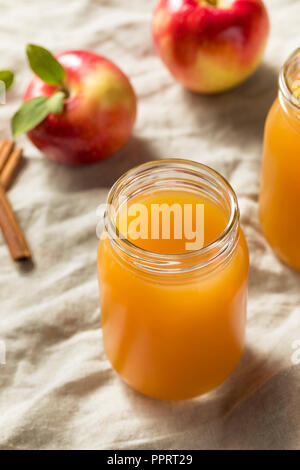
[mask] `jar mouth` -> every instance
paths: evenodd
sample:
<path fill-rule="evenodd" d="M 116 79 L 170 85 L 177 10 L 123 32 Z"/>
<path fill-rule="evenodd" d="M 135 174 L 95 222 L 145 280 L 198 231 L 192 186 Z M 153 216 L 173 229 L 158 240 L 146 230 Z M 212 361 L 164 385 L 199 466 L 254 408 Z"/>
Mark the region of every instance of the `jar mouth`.
<path fill-rule="evenodd" d="M 284 64 L 281 70 L 279 77 L 279 88 L 281 93 L 283 97 L 288 103 L 292 108 L 298 112 L 300 111 L 300 94 L 298 98 L 295 92 L 295 88 L 299 88 L 300 93 L 300 48 L 297 48 L 289 57 Z"/>
<path fill-rule="evenodd" d="M 160 272 L 164 271 L 172 273 L 199 269 L 219 260 L 221 262 L 235 247 L 238 239 L 239 209 L 236 194 L 227 180 L 216 171 L 203 164 L 184 159 L 168 158 L 149 162 L 131 169 L 119 178 L 110 190 L 107 201 L 107 207 L 104 217 L 104 226 L 113 247 L 124 255 L 135 265 L 147 271 Z M 163 187 L 168 190 L 175 190 L 179 187 L 195 191 L 200 188 L 210 192 L 211 196 L 226 204 L 228 212 L 228 221 L 224 230 L 215 240 L 199 249 L 174 254 L 154 252 L 140 247 L 125 238 L 121 237 L 116 222 L 116 215 L 118 211 L 116 203 L 121 196 L 132 197 L 150 188 L 155 192 Z"/>

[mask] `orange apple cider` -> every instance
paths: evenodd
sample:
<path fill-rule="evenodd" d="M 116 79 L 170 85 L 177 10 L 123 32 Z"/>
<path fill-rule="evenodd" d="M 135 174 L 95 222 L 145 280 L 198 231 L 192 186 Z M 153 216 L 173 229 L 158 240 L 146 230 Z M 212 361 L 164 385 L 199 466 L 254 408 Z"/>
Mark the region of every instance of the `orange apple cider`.
<path fill-rule="evenodd" d="M 266 238 L 278 256 L 285 262 L 296 270 L 300 270 L 300 142 L 300 48 L 288 59 L 280 74 L 280 86 L 279 95 L 272 107 L 267 118 L 265 129 L 262 170 L 259 211 L 261 226 Z"/>
<path fill-rule="evenodd" d="M 217 386 L 227 378 L 239 362 L 244 346 L 248 269 L 249 264 L 247 245 L 239 223 L 239 214 L 236 199 L 232 189 L 222 177 L 208 167 L 183 160 L 169 159 L 140 166 L 128 173 L 113 187 L 108 200 L 110 207 L 116 205 L 114 198 L 125 190 L 127 198 L 125 208 L 121 203 L 116 209 L 113 222 L 108 208 L 103 236 L 99 245 L 98 259 L 103 337 L 106 353 L 113 367 L 127 383 L 137 390 L 153 398 L 174 400 L 190 398 L 209 391 Z M 197 206 L 203 208 L 203 246 L 194 250 L 187 247 L 192 238 L 187 238 L 183 226 L 188 219 L 175 217 L 175 212 L 171 214 L 168 238 L 164 238 L 162 230 L 162 215 L 156 238 L 151 237 L 151 228 L 154 216 L 151 208 L 161 206 L 180 209 L 184 215 L 187 205 L 191 210 L 188 214 L 195 229 Z M 133 236 L 129 228 L 134 219 L 129 209 L 136 205 L 145 207 L 146 229 L 145 238 Z M 113 238 L 112 227 L 116 229 Z M 192 171 L 194 179 L 190 181 Z M 182 238 L 176 237 L 181 232 Z"/>

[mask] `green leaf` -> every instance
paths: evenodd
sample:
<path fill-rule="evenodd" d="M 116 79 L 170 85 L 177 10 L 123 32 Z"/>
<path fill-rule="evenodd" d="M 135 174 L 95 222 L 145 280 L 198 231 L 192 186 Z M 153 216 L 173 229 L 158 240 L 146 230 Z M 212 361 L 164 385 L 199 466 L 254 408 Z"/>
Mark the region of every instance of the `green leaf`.
<path fill-rule="evenodd" d="M 26 48 L 27 57 L 31 68 L 35 74 L 39 77 L 46 83 L 53 86 L 61 85 L 65 78 L 66 73 L 64 68 L 48 50 L 40 46 L 28 44 Z"/>
<path fill-rule="evenodd" d="M 9 70 L 1 70 L 0 73 L 0 81 L 2 81 L 6 84 L 5 85 L 7 91 L 11 86 L 13 84 L 14 76 L 13 72 L 12 72 Z"/>
<path fill-rule="evenodd" d="M 45 119 L 50 113 L 59 114 L 63 112 L 65 93 L 60 90 L 49 97 L 39 97 L 26 101 L 15 114 L 12 119 L 11 125 L 14 138 L 33 129 Z"/>

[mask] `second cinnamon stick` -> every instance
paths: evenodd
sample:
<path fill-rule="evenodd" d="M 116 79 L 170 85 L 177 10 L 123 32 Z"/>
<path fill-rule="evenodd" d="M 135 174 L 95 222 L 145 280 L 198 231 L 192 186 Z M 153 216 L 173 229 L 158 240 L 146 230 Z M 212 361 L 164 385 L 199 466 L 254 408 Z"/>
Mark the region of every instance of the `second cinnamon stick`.
<path fill-rule="evenodd" d="M 2 186 L 0 184 L 0 226 L 2 230 L 3 234 L 12 257 L 15 261 L 19 261 L 26 260 L 31 258 L 31 254 L 21 228 L 11 206 L 11 205 Z"/>

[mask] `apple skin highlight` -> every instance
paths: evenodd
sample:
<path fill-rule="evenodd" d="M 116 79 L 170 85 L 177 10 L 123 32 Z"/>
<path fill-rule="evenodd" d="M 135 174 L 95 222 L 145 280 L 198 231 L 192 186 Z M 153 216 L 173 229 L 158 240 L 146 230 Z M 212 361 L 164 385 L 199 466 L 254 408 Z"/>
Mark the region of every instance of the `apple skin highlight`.
<path fill-rule="evenodd" d="M 48 158 L 64 164 L 82 164 L 91 163 L 108 158 L 122 147 L 130 137 L 136 117 L 136 97 L 133 89 L 126 75 L 108 59 L 87 51 L 77 50 L 61 53 L 56 56 L 57 60 L 63 65 L 66 71 L 66 77 L 63 88 L 69 94 L 64 104 L 64 112 L 60 115 L 49 114 L 45 120 L 27 134 L 30 139 Z M 41 96 L 50 96 L 60 88 L 50 86 L 34 75 L 24 95 L 24 101 Z"/>
<path fill-rule="evenodd" d="M 160 0 L 155 10 L 152 25 L 154 41 L 159 55 L 173 76 L 187 88 L 193 91 L 206 94 L 217 93 L 233 88 L 250 76 L 260 64 L 268 38 L 270 26 L 267 11 L 261 0 L 238 0 L 226 1 L 216 0 L 216 5 L 211 5 L 208 0 Z"/>

